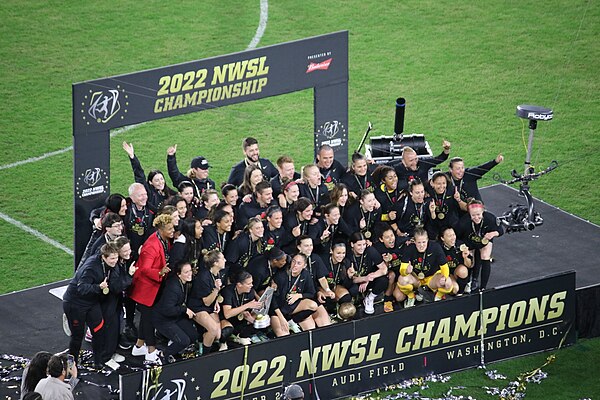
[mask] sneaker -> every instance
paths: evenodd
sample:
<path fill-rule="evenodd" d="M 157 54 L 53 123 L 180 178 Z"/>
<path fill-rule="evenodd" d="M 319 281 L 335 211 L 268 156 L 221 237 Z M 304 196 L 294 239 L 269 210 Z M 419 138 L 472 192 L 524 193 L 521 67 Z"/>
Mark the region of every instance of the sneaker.
<path fill-rule="evenodd" d="M 124 336 L 126 335 L 122 334 L 119 340 L 119 348 L 123 349 L 124 350 L 128 350 L 132 348 L 135 342 L 135 340 L 131 340 Z"/>
<path fill-rule="evenodd" d="M 92 336 L 91 332 L 89 328 L 87 328 L 85 336 L 85 341 L 91 343 L 92 341 Z"/>
<path fill-rule="evenodd" d="M 135 345 L 133 347 L 131 353 L 134 356 L 144 356 L 148 354 L 147 346 L 144 344 L 143 346 L 139 347 Z"/>
<path fill-rule="evenodd" d="M 232 335 L 233 341 L 236 343 L 246 346 L 252 344 L 252 342 L 250 338 L 243 337 L 237 336 Z"/>
<path fill-rule="evenodd" d="M 123 330 L 123 331 L 122 335 L 131 341 L 135 341 L 138 337 L 137 328 L 136 330 L 135 326 L 127 325 Z"/>
<path fill-rule="evenodd" d="M 125 361 L 125 357 L 123 355 L 116 353 L 110 358 L 113 360 L 118 363 L 123 362 Z"/>
<path fill-rule="evenodd" d="M 415 295 L 414 301 L 415 299 L 418 302 L 422 302 L 424 297 L 423 296 L 421 293 L 417 292 Z"/>
<path fill-rule="evenodd" d="M 154 350 L 154 351 L 145 355 L 145 364 L 162 365 L 161 356 L 161 354 L 159 350 Z"/>
<path fill-rule="evenodd" d="M 407 298 L 404 302 L 404 308 L 409 308 L 414 306 L 415 304 L 415 298 Z"/>
<path fill-rule="evenodd" d="M 62 322 L 63 330 L 66 335 L 67 336 L 71 337 L 71 332 L 67 316 L 63 312 L 62 318 Z"/>
<path fill-rule="evenodd" d="M 295 333 L 299 333 L 301 332 L 301 328 L 300 327 L 294 320 L 290 320 L 289 322 L 288 320 L 288 325 L 291 332 Z"/>
<path fill-rule="evenodd" d="M 113 370 L 117 371 L 120 367 L 120 364 L 112 358 L 105 362 L 105 365 Z"/>
<path fill-rule="evenodd" d="M 219 351 L 224 351 L 228 350 L 228 346 L 226 342 L 222 342 L 221 344 L 220 342 L 219 350 L 217 351 L 221 352 Z"/>
<path fill-rule="evenodd" d="M 440 297 L 436 295 L 434 297 L 434 302 L 440 301 L 445 299 L 445 295 L 441 297 Z"/>
<path fill-rule="evenodd" d="M 469 281 L 465 286 L 464 290 L 462 291 L 466 294 L 470 294 L 471 292 L 471 281 Z"/>
<path fill-rule="evenodd" d="M 386 313 L 393 312 L 394 310 L 393 302 L 391 301 L 385 301 L 384 304 L 384 312 Z"/>
<path fill-rule="evenodd" d="M 363 301 L 364 307 L 364 312 L 367 314 L 374 314 L 374 300 L 376 296 L 371 292 L 365 297 Z"/>
<path fill-rule="evenodd" d="M 259 335 L 252 335 L 250 338 L 250 339 L 253 344 L 260 343 L 262 340 L 257 336 Z"/>

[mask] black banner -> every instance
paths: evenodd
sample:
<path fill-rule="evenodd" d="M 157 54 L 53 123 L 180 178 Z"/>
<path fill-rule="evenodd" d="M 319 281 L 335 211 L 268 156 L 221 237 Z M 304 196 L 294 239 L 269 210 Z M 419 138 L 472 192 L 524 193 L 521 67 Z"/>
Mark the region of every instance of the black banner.
<path fill-rule="evenodd" d="M 487 291 L 480 295 L 471 295 L 336 325 L 262 343 L 165 366 L 159 370 L 151 370 L 121 377 L 121 398 L 162 398 L 167 392 L 192 399 L 281 399 L 283 387 L 297 382 L 311 398 L 333 399 L 396 383 L 404 379 L 434 373 L 444 373 L 480 365 L 481 361 L 490 362 L 555 348 L 564 340 L 563 345 L 575 344 L 575 272 L 566 272 L 558 275 Z"/>
<path fill-rule="evenodd" d="M 144 71 L 74 84 L 73 89 L 74 176 L 75 190 L 75 262 L 76 266 L 91 232 L 88 214 L 94 208 L 100 206 L 108 194 L 109 168 L 109 149 L 105 147 L 111 129 L 167 117 L 175 116 L 301 90 L 314 88 L 314 123 L 315 151 L 323 143 L 330 144 L 334 149 L 336 158 L 343 164 L 347 164 L 348 94 L 348 31 L 334 33 L 247 51 Z M 95 181 L 98 175 L 107 181 L 102 192 Z"/>

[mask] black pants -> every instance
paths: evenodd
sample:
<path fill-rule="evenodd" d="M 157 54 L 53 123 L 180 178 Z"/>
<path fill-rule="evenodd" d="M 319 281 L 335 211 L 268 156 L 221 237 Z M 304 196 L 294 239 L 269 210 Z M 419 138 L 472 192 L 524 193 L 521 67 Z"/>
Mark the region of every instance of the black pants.
<path fill-rule="evenodd" d="M 120 326 L 121 316 L 120 312 L 121 308 L 121 302 L 119 297 L 121 293 L 114 295 L 112 293 L 105 297 L 107 297 L 101 304 L 102 315 L 104 320 L 104 328 L 105 332 L 103 361 L 108 361 L 112 356 L 116 352 L 120 336 Z"/>
<path fill-rule="evenodd" d="M 178 354 L 192 343 L 198 341 L 199 335 L 193 321 L 184 317 L 174 322 L 155 319 L 154 322 L 158 331 L 172 342 L 168 347 L 164 349 L 163 353 L 166 357 Z"/>
<path fill-rule="evenodd" d="M 384 293 L 388 286 L 389 279 L 388 281 L 387 275 L 385 275 L 376 278 L 368 284 L 367 289 L 371 290 L 373 294 L 378 295 Z"/>
<path fill-rule="evenodd" d="M 79 353 L 81 349 L 82 341 L 85 335 L 86 323 L 92 334 L 92 345 L 94 361 L 95 364 L 100 364 L 104 362 L 103 358 L 104 342 L 105 336 L 104 321 L 102 316 L 101 307 L 99 303 L 86 307 L 84 307 L 67 302 L 63 302 L 63 309 L 68 319 L 71 335 L 69 346 L 69 352 L 75 359 L 78 362 Z"/>
<path fill-rule="evenodd" d="M 146 346 L 156 346 L 155 326 L 154 326 L 152 314 L 153 314 L 153 308 L 141 304 L 137 304 L 137 307 L 140 312 L 140 320 L 138 332 L 138 338 L 145 341 Z"/>

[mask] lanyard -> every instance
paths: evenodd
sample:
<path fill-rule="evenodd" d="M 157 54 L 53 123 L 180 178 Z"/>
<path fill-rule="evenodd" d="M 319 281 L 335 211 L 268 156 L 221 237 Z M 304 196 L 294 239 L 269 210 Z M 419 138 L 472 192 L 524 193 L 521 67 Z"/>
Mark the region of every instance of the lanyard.
<path fill-rule="evenodd" d="M 168 264 L 170 257 L 168 250 L 168 242 L 164 241 L 160 235 L 158 231 L 157 230 L 156 234 L 159 240 L 162 245 L 165 257 L 166 263 Z"/>

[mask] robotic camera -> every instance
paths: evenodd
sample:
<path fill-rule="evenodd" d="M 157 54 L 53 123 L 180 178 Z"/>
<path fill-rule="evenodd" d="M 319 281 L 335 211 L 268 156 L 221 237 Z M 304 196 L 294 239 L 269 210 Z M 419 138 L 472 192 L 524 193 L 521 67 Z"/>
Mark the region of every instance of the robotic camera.
<path fill-rule="evenodd" d="M 525 199 L 527 205 L 508 205 L 511 209 L 498 218 L 499 222 L 505 227 L 507 233 L 533 230 L 535 227 L 543 224 L 543 219 L 539 212 L 535 211 L 533 198 L 529 191 L 529 183 L 534 180 L 552 171 L 558 167 L 558 161 L 552 161 L 548 167 L 540 172 L 536 173 L 531 165 L 531 156 L 533 144 L 534 134 L 537 125 L 537 121 L 547 121 L 553 119 L 553 110 L 533 105 L 517 105 L 516 115 L 520 118 L 528 119 L 530 132 L 529 136 L 527 153 L 525 163 L 524 173 L 520 174 L 515 170 L 511 171 L 512 180 L 503 180 L 498 173 L 494 175 L 494 179 L 502 183 L 510 185 L 515 183 L 520 182 L 519 192 Z"/>

